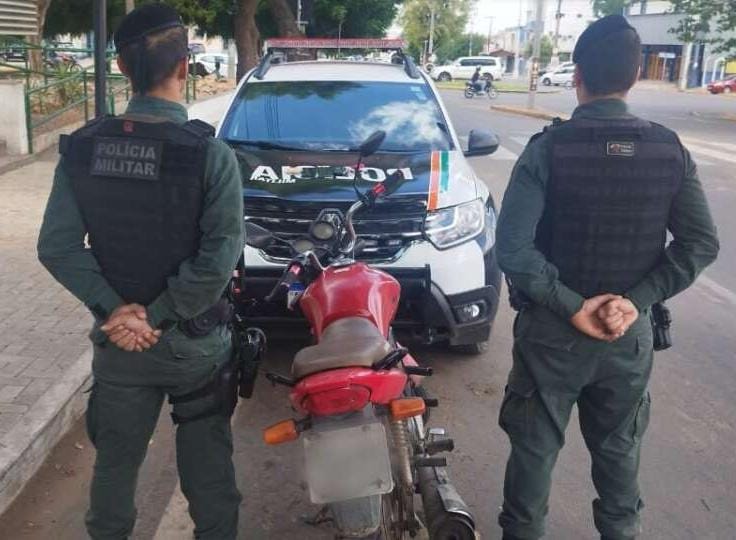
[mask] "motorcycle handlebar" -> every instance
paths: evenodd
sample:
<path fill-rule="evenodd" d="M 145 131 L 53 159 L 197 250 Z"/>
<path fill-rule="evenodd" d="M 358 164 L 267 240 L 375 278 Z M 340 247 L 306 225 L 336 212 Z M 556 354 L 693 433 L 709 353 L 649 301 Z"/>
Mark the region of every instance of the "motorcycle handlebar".
<path fill-rule="evenodd" d="M 287 291 L 287 293 L 292 284 L 298 282 L 301 271 L 301 266 L 297 264 L 290 265 L 269 294 L 264 299 L 265 302 L 270 303 L 277 299 L 277 298 L 282 292 Z"/>

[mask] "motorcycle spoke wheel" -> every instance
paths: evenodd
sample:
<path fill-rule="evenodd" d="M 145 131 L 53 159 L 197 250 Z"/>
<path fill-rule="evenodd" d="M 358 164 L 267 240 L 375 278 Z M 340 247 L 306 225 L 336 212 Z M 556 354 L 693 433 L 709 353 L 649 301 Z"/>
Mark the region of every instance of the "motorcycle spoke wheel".
<path fill-rule="evenodd" d="M 396 488 L 390 493 L 386 494 L 382 497 L 381 520 L 381 524 L 376 539 L 379 540 L 405 540 L 408 536 L 406 531 L 402 529 L 400 524 L 404 522 L 402 505 Z"/>

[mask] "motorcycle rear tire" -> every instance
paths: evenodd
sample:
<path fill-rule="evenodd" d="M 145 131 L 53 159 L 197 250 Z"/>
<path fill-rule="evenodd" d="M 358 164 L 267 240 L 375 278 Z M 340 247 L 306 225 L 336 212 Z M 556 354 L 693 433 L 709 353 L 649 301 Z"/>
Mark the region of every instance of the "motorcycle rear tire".
<path fill-rule="evenodd" d="M 496 99 L 498 96 L 498 92 L 495 88 L 491 88 L 487 93 L 489 99 Z"/>
<path fill-rule="evenodd" d="M 399 503 L 395 496 L 396 489 L 390 493 L 383 495 L 381 510 L 381 523 L 378 530 L 373 537 L 376 540 L 404 540 L 409 537 L 405 530 L 397 530 L 393 523 L 394 517 L 394 510 L 399 510 L 395 507 Z"/>

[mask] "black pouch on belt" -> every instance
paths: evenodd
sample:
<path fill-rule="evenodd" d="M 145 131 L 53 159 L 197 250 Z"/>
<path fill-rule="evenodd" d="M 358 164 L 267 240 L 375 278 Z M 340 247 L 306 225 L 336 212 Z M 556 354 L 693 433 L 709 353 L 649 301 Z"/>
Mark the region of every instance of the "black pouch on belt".
<path fill-rule="evenodd" d="M 232 304 L 227 299 L 222 298 L 213 306 L 204 312 L 191 319 L 180 322 L 179 326 L 182 332 L 187 336 L 192 338 L 203 337 L 211 333 L 215 328 L 232 320 L 234 311 Z"/>

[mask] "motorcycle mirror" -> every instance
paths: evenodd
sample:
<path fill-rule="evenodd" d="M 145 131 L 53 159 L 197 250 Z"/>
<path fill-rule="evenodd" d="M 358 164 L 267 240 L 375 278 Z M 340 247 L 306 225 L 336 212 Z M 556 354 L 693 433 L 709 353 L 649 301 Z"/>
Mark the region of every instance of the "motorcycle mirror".
<path fill-rule="evenodd" d="M 375 153 L 379 148 L 385 139 L 386 135 L 386 131 L 378 130 L 373 133 L 366 139 L 361 144 L 358 149 L 361 157 L 366 157 L 371 155 Z"/>
<path fill-rule="evenodd" d="M 266 229 L 256 224 L 246 220 L 245 224 L 246 244 L 252 247 L 260 249 L 268 247 L 274 240 L 274 236 Z"/>

